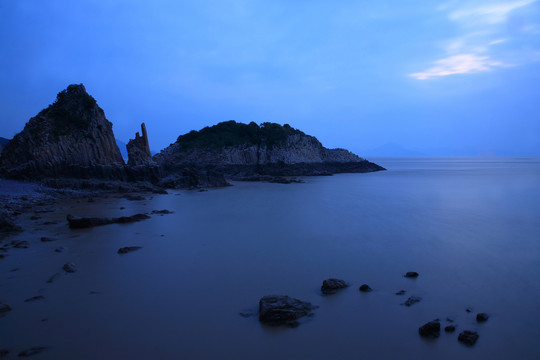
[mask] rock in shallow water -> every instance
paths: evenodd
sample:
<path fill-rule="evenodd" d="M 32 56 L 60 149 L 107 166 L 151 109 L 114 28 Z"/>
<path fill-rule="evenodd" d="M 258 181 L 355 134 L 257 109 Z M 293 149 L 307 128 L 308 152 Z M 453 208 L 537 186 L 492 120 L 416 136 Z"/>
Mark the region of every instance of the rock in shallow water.
<path fill-rule="evenodd" d="M 455 325 L 449 325 L 444 328 L 445 332 L 454 332 L 455 330 Z"/>
<path fill-rule="evenodd" d="M 275 326 L 279 326 L 283 325 L 291 327 L 295 327 L 299 325 L 298 319 L 305 316 L 309 316 L 313 315 L 312 310 L 317 308 L 310 303 L 302 301 L 301 300 L 282 295 L 271 295 L 269 296 L 265 296 L 259 300 L 259 321 L 265 324 Z"/>
<path fill-rule="evenodd" d="M 478 340 L 479 336 L 476 332 L 466 330 L 462 332 L 461 332 L 458 337 L 458 341 L 468 346 L 473 346 L 476 342 Z"/>
<path fill-rule="evenodd" d="M 126 246 L 128 247 L 123 247 L 118 250 L 117 253 L 120 254 L 126 254 L 126 253 L 138 250 L 142 248 L 141 246 Z"/>
<path fill-rule="evenodd" d="M 404 277 L 409 278 L 416 278 L 420 275 L 416 272 L 407 272 L 404 276 Z"/>
<path fill-rule="evenodd" d="M 67 215 L 67 219 L 70 228 L 75 229 L 82 228 L 86 228 L 117 223 L 129 223 L 141 221 L 150 218 L 150 216 L 143 214 L 136 214 L 131 216 L 114 218 L 103 218 L 81 217 L 75 217 L 71 215 Z"/>
<path fill-rule="evenodd" d="M 481 313 L 477 314 L 476 318 L 477 322 L 486 322 L 488 320 L 489 316 L 485 313 Z"/>
<path fill-rule="evenodd" d="M 440 335 L 440 323 L 437 321 L 431 321 L 421 326 L 418 331 L 419 331 L 420 336 L 430 338 L 438 338 Z"/>
<path fill-rule="evenodd" d="M 345 288 L 349 286 L 344 280 L 337 279 L 333 278 L 329 278 L 329 279 L 324 280 L 322 285 L 321 288 L 322 293 L 327 295 L 329 294 L 333 294 L 337 292 L 337 290 Z"/>
<path fill-rule="evenodd" d="M 72 263 L 65 263 L 63 267 L 64 270 L 69 273 L 73 273 L 77 271 L 76 266 Z"/>
<path fill-rule="evenodd" d="M 359 291 L 364 292 L 371 292 L 373 290 L 369 285 L 365 284 L 364 284 L 359 287 Z"/>

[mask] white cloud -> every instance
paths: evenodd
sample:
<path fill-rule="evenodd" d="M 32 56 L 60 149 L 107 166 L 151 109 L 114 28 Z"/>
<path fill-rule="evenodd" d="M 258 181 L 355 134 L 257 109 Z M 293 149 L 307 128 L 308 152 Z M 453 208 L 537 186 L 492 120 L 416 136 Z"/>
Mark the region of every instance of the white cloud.
<path fill-rule="evenodd" d="M 530 55 L 527 61 L 527 54 L 523 54 L 523 48 L 512 47 L 512 38 L 507 31 L 510 13 L 517 9 L 525 7 L 539 0 L 494 0 L 471 0 L 464 7 L 461 2 L 455 1 L 443 4 L 437 8 L 447 14 L 448 19 L 455 23 L 458 34 L 455 38 L 444 41 L 440 44 L 445 54 L 442 59 L 436 61 L 426 70 L 411 74 L 416 79 L 423 80 L 457 74 L 466 74 L 491 71 L 499 67 L 515 66 L 521 63 L 526 63 L 531 61 Z M 497 45 L 502 43 L 509 43 L 502 47 Z M 527 24 L 532 27 L 538 24 Z M 496 57 L 500 60 L 492 60 Z"/>
<path fill-rule="evenodd" d="M 490 71 L 497 67 L 505 66 L 502 63 L 491 60 L 489 56 L 479 56 L 472 54 L 461 54 L 459 55 L 455 55 L 436 61 L 433 67 L 421 72 L 410 74 L 410 76 L 420 80 L 424 80 L 433 78 L 458 74 L 464 74 Z"/>
<path fill-rule="evenodd" d="M 509 13 L 516 9 L 523 7 L 535 2 L 537 0 L 521 0 L 519 1 L 503 2 L 495 3 L 479 6 L 458 9 L 453 11 L 449 14 L 449 18 L 454 21 L 471 22 L 475 24 L 483 23 L 486 24 L 497 24 L 505 22 L 507 20 Z"/>

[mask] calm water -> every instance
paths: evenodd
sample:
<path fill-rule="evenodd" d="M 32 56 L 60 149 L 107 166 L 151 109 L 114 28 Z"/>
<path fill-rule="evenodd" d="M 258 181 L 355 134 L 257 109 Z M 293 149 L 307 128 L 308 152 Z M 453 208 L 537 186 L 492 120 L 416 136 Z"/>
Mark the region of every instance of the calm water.
<path fill-rule="evenodd" d="M 44 214 L 44 220 L 62 220 L 58 225 L 34 227 L 16 238 L 31 241 L 30 250 L 12 249 L 6 259 L 0 260 L 0 299 L 14 309 L 0 320 L 0 348 L 12 349 L 11 359 L 20 351 L 31 346 L 51 347 L 35 358 L 50 359 L 407 359 L 540 359 L 540 158 L 467 159 L 372 159 L 390 171 L 367 174 L 349 174 L 305 179 L 306 184 L 235 183 L 233 187 L 205 192 L 177 191 L 136 202 L 112 197 L 92 203 L 67 202 L 57 206 L 55 213 Z M 244 318 L 237 313 L 256 309 L 260 297 L 268 294 L 285 294 L 318 304 L 315 316 L 295 329 L 261 327 L 256 317 Z M 70 231 L 64 222 L 65 214 L 115 216 L 146 212 L 156 209 L 168 209 L 176 212 L 131 225 L 111 225 L 83 231 Z M 437 317 L 445 327 L 447 316 L 454 319 L 458 330 L 430 342 L 418 337 L 417 327 Z M 321 296 L 319 289 L 323 279 L 336 276 L 352 283 L 351 287 L 333 296 Z M 474 348 L 467 348 L 456 341 L 459 331 L 476 330 L 481 336 Z M 68 261 L 77 264 L 78 273 L 63 276 L 51 285 L 45 281 Z M 142 245 L 142 250 L 121 256 L 116 253 L 119 246 Z M 410 307 L 399 305 L 410 295 L 422 296 L 423 301 Z M 476 324 L 474 313 L 487 312 L 491 317 L 485 324 Z M 407 271 L 418 271 L 421 277 L 412 281 L 401 276 Z M 46 244 L 38 241 L 46 233 L 60 240 Z M 366 295 L 357 290 L 363 282 L 375 289 Z M 45 300 L 24 303 L 25 298 L 42 294 Z M 58 245 L 69 249 L 64 253 L 53 252 Z M 24 214 L 20 220 L 29 224 L 31 214 Z M 393 294 L 402 288 L 408 292 L 404 297 Z"/>

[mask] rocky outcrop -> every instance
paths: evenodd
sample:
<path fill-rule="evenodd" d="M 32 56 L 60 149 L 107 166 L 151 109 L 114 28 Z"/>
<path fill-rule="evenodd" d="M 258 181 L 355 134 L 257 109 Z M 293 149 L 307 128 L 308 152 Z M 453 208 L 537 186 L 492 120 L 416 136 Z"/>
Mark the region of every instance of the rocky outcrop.
<path fill-rule="evenodd" d="M 8 177 L 35 180 L 50 177 L 101 177 L 118 176 L 114 169 L 118 167 L 123 167 L 124 163 L 113 134 L 112 123 L 107 120 L 103 111 L 97 104 L 94 98 L 87 93 L 85 87 L 81 84 L 69 86 L 58 94 L 55 102 L 28 121 L 24 129 L 7 144 L 2 152 L 0 159 L 0 167 L 4 175 Z"/>
<path fill-rule="evenodd" d="M 141 131 L 142 137 L 137 131 L 135 139 L 130 139 L 126 147 L 128 152 L 128 166 L 147 165 L 153 163 L 147 135 L 146 127 L 143 122 L 141 125 Z"/>
<path fill-rule="evenodd" d="M 171 145 L 152 158 L 158 163 L 166 167 L 171 168 L 188 164 L 206 168 L 210 167 L 224 173 L 233 178 L 251 177 L 254 173 L 278 176 L 325 175 L 341 172 L 365 172 L 383 170 L 380 166 L 369 162 L 344 149 L 327 149 L 315 138 L 293 128 L 286 124 L 282 126 L 274 123 L 264 123 L 260 126 L 253 122 L 248 125 L 229 121 L 180 136 L 175 143 Z"/>

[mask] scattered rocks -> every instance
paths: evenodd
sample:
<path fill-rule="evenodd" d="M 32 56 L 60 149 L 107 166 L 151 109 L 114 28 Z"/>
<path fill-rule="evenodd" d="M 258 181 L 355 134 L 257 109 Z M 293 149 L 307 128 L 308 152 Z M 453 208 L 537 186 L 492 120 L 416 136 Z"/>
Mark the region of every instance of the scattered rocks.
<path fill-rule="evenodd" d="M 479 336 L 476 332 L 466 330 L 462 332 L 461 332 L 458 337 L 458 341 L 468 346 L 473 346 L 476 342 L 478 340 Z"/>
<path fill-rule="evenodd" d="M 14 224 L 14 222 L 9 219 L 4 213 L 0 213 L 0 232 L 10 233 L 21 232 L 24 230 L 19 226 Z"/>
<path fill-rule="evenodd" d="M 11 243 L 14 248 L 25 248 L 23 249 L 29 248 L 29 242 L 24 240 L 20 240 L 22 241 L 12 241 Z"/>
<path fill-rule="evenodd" d="M 421 301 L 423 299 L 420 297 L 414 296 L 410 296 L 405 302 L 400 305 L 410 306 Z"/>
<path fill-rule="evenodd" d="M 395 295 L 403 295 L 407 292 L 405 290 L 401 290 L 397 292 L 396 291 Z"/>
<path fill-rule="evenodd" d="M 63 267 L 64 270 L 69 273 L 73 273 L 77 271 L 76 266 L 72 263 L 65 263 Z"/>
<path fill-rule="evenodd" d="M 31 347 L 31 348 L 21 352 L 17 355 L 20 357 L 27 357 L 39 354 L 40 353 L 44 350 L 48 348 L 45 347 L 37 346 L 33 347 Z"/>
<path fill-rule="evenodd" d="M 313 315 L 312 310 L 316 308 L 311 303 L 302 301 L 301 300 L 282 295 L 282 296 L 271 295 L 269 296 L 265 296 L 259 300 L 259 321 L 267 325 L 278 326 L 284 325 L 290 327 L 295 327 L 299 325 L 298 319 L 305 316 L 309 316 Z"/>
<path fill-rule="evenodd" d="M 416 278 L 420 275 L 418 273 L 413 271 L 414 272 L 407 272 L 404 276 L 404 277 L 409 278 Z"/>
<path fill-rule="evenodd" d="M 61 273 L 57 273 L 53 275 L 47 280 L 47 283 L 52 283 L 57 279 L 59 279 L 57 278 L 63 275 Z"/>
<path fill-rule="evenodd" d="M 476 317 L 477 322 L 486 322 L 488 320 L 489 316 L 485 313 L 478 313 Z"/>
<path fill-rule="evenodd" d="M 455 325 L 449 325 L 444 328 L 445 332 L 454 332 L 456 328 Z"/>
<path fill-rule="evenodd" d="M 67 220 L 71 229 L 87 228 L 92 227 L 111 224 L 116 223 L 131 223 L 140 221 L 151 218 L 149 215 L 143 214 L 136 214 L 131 216 L 126 216 L 115 218 L 103 218 L 81 217 L 75 217 L 71 215 L 67 215 Z"/>
<path fill-rule="evenodd" d="M 25 302 L 29 302 L 45 299 L 45 297 L 41 295 L 37 295 L 39 296 L 34 296 L 30 298 L 24 300 Z"/>
<path fill-rule="evenodd" d="M 431 321 L 421 326 L 418 331 L 419 331 L 420 336 L 428 338 L 438 338 L 440 335 L 440 323 L 437 321 Z"/>
<path fill-rule="evenodd" d="M 364 292 L 371 292 L 373 290 L 369 285 L 365 284 L 364 284 L 359 287 L 359 291 Z"/>
<path fill-rule="evenodd" d="M 51 242 L 56 240 L 56 239 L 49 237 L 41 237 L 41 242 Z"/>
<path fill-rule="evenodd" d="M 326 295 L 333 294 L 334 294 L 338 291 L 337 290 L 345 288 L 349 286 L 344 280 L 337 279 L 333 278 L 330 278 L 323 281 L 321 288 L 322 293 Z"/>
<path fill-rule="evenodd" d="M 126 254 L 126 253 L 138 250 L 142 248 L 141 246 L 126 246 L 128 247 L 123 247 L 118 250 L 117 253 L 120 254 Z"/>
<path fill-rule="evenodd" d="M 7 312 L 11 311 L 11 307 L 10 306 L 6 304 L 0 303 L 0 315 L 3 314 L 7 313 Z"/>

